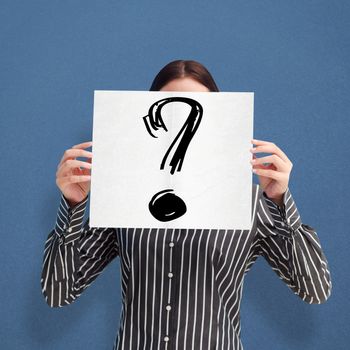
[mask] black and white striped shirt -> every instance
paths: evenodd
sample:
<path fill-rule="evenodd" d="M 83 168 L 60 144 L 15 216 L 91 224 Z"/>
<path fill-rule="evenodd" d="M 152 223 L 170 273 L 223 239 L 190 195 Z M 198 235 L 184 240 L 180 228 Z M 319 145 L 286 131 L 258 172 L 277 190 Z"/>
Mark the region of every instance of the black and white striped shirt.
<path fill-rule="evenodd" d="M 244 277 L 259 256 L 263 256 L 277 274 L 295 294 L 308 303 L 321 303 L 327 300 L 331 293 L 332 286 L 328 263 L 320 244 L 317 234 L 313 228 L 303 223 L 289 189 L 284 193 L 284 204 L 280 207 L 267 197 L 259 185 L 253 184 L 252 193 L 252 225 L 250 230 L 215 230 L 119 228 L 89 228 L 89 219 L 83 222 L 88 197 L 70 209 L 65 197 L 61 195 L 55 228 L 49 233 L 45 246 L 41 281 L 42 291 L 48 305 L 52 307 L 62 307 L 75 301 L 113 259 L 119 256 L 121 265 L 121 287 L 123 300 L 119 327 L 113 349 L 147 350 L 154 349 L 178 350 L 203 349 L 243 349 L 241 341 L 240 307 Z"/>

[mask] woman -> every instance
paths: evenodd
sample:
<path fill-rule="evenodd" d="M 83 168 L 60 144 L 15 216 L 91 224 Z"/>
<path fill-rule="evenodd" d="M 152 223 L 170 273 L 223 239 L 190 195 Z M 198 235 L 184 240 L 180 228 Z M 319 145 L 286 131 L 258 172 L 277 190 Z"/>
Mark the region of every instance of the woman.
<path fill-rule="evenodd" d="M 252 226 L 250 230 L 180 230 L 117 228 L 89 228 L 89 219 L 83 224 L 83 218 L 89 194 L 92 153 L 86 150 L 93 143 L 85 142 L 66 150 L 58 166 L 56 183 L 62 193 L 55 227 L 49 234 L 45 246 L 41 284 L 46 301 L 52 307 L 62 307 L 75 301 L 113 259 L 119 256 L 121 265 L 121 283 L 123 302 L 119 329 L 114 344 L 114 349 L 243 349 L 240 338 L 240 306 L 244 277 L 259 255 L 263 256 L 277 274 L 295 294 L 308 303 L 324 303 L 330 295 L 332 286 L 328 264 L 315 230 L 302 222 L 288 185 L 292 164 L 285 153 L 272 142 L 252 140 L 252 170 L 259 176 L 259 185 L 253 184 L 252 193 Z M 150 91 L 219 91 L 210 73 L 199 62 L 178 60 L 167 64 L 155 77 Z M 256 158 L 258 152 L 272 153 L 268 156 Z M 88 161 L 78 161 L 76 157 L 86 157 Z"/>

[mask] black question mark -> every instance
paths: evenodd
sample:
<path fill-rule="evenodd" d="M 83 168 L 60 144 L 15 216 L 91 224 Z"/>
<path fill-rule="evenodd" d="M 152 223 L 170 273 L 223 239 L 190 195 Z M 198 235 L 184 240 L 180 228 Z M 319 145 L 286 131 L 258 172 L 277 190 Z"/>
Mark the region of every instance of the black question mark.
<path fill-rule="evenodd" d="M 202 106 L 196 101 L 190 98 L 182 97 L 169 97 L 160 100 L 152 104 L 147 115 L 143 117 L 146 128 L 149 134 L 153 137 L 157 138 L 150 129 L 157 130 L 161 128 L 168 132 L 161 115 L 162 108 L 167 104 L 173 102 L 182 102 L 190 105 L 191 110 L 185 122 L 171 144 L 164 156 L 159 169 L 164 169 L 165 163 L 170 152 L 179 138 L 181 138 L 172 158 L 169 164 L 171 168 L 170 174 L 174 174 L 175 171 L 181 171 L 182 166 L 187 149 L 201 121 L 203 110 Z M 174 189 L 165 189 L 155 194 L 149 203 L 149 210 L 154 217 L 160 221 L 171 221 L 185 214 L 187 210 L 185 202 L 178 196 L 173 193 Z"/>

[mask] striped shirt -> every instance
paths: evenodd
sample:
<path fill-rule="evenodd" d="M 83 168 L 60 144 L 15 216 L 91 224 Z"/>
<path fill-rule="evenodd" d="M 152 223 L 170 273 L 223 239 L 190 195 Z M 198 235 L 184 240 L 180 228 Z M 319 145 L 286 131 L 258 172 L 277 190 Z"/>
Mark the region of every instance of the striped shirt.
<path fill-rule="evenodd" d="M 281 207 L 274 203 L 256 183 L 252 186 L 252 224 L 250 230 L 162 229 L 128 228 L 90 228 L 88 219 L 83 223 L 88 196 L 71 209 L 62 193 L 55 227 L 49 234 L 45 244 L 41 280 L 42 292 L 48 305 L 52 307 L 62 307 L 75 301 L 113 259 L 119 256 L 121 267 L 122 306 L 119 325 L 112 350 L 123 349 L 164 349 L 168 350 L 213 349 L 243 349 L 241 341 L 240 307 L 244 277 L 259 256 L 263 256 L 278 276 L 296 295 L 308 304 L 319 304 L 325 302 L 331 294 L 332 285 L 327 260 L 322 249 L 317 234 L 313 228 L 303 223 L 289 189 L 285 192 Z"/>

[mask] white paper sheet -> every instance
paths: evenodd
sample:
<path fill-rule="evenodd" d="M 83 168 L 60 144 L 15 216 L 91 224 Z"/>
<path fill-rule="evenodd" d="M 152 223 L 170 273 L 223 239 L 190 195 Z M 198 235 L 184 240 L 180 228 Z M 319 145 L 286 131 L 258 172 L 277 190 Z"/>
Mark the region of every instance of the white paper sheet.
<path fill-rule="evenodd" d="M 90 203 L 90 218 L 89 223 L 91 227 L 117 227 L 220 229 L 250 229 L 251 223 L 252 187 L 251 154 L 249 150 L 252 146 L 250 141 L 253 137 L 253 108 L 254 94 L 249 92 L 179 92 L 139 91 L 99 91 L 94 93 L 93 137 Z M 186 122 L 193 123 L 192 130 L 196 128 L 183 155 L 181 170 L 176 165 L 172 168 L 169 164 L 180 143 L 181 135 L 166 158 L 164 157 L 174 139 Z M 148 111 L 152 105 L 157 109 L 167 132 L 163 127 L 152 128 L 151 122 L 156 116 Z M 159 200 L 160 194 L 151 211 L 150 203 L 157 192 L 170 189 L 166 196 Z M 182 203 L 182 207 L 174 209 L 174 194 L 179 198 L 176 203 Z M 189 98 L 193 105 L 183 101 L 177 101 L 181 98 Z M 155 106 L 156 102 L 161 100 L 165 103 L 161 108 L 161 101 Z M 163 100 L 172 97 L 176 101 Z M 168 208 L 163 214 L 165 202 Z M 164 159 L 164 169 L 160 168 Z"/>

